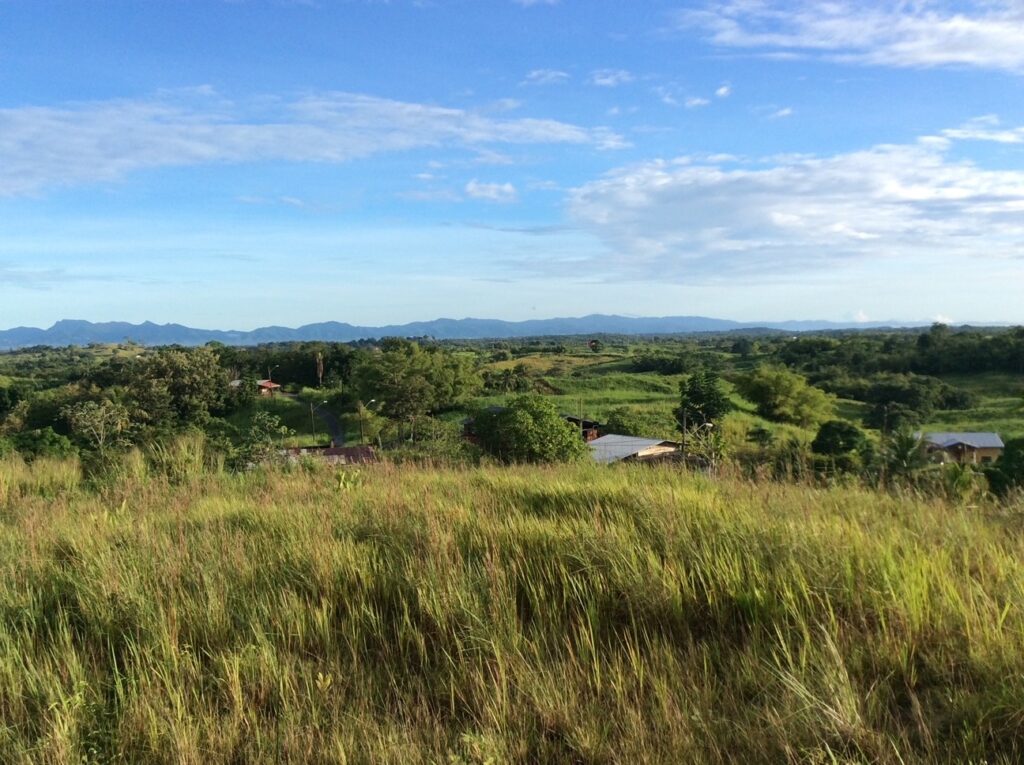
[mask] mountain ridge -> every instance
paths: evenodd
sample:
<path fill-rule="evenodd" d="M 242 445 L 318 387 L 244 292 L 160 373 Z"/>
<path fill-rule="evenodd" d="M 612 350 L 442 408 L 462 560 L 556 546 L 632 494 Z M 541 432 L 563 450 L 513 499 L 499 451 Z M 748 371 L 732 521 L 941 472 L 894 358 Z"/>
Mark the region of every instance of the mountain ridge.
<path fill-rule="evenodd" d="M 741 330 L 810 331 L 917 327 L 926 326 L 931 322 L 836 322 L 820 320 L 794 320 L 778 322 L 743 322 L 699 316 L 640 317 L 603 314 L 592 314 L 585 316 L 515 321 L 470 318 L 456 319 L 444 317 L 432 320 L 380 326 L 363 326 L 337 321 L 311 323 L 294 328 L 272 325 L 250 330 L 224 330 L 195 328 L 176 323 L 157 324 L 148 320 L 138 324 L 126 322 L 94 322 L 78 319 L 61 319 L 46 329 L 22 326 L 0 331 L 0 350 L 12 350 L 39 345 L 56 347 L 130 341 L 145 345 L 201 345 L 214 340 L 229 345 L 257 345 L 263 343 L 298 341 L 318 341 L 347 342 L 391 336 L 412 337 L 430 337 L 447 340 L 504 339 L 545 336 L 603 334 L 644 335 L 687 334 Z"/>

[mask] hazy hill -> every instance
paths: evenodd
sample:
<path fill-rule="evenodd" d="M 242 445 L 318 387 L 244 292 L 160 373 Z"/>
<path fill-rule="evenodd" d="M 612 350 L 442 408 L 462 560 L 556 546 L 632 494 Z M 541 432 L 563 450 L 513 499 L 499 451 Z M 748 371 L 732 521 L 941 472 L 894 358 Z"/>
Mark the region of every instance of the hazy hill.
<path fill-rule="evenodd" d="M 441 318 L 436 320 L 375 327 L 354 325 L 342 322 L 322 322 L 294 328 L 270 326 L 248 331 L 199 329 L 177 324 L 110 322 L 97 323 L 81 320 L 61 320 L 49 328 L 18 327 L 0 331 L 0 349 L 14 349 L 38 345 L 59 346 L 132 341 L 145 345 L 199 345 L 215 340 L 230 345 L 253 345 L 262 343 L 313 340 L 342 342 L 389 336 L 417 337 L 426 336 L 442 339 L 506 338 L 555 335 L 618 334 L 668 334 L 723 331 L 758 328 L 794 331 L 895 326 L 899 323 L 840 323 L 824 321 L 742 322 L 697 316 L 683 316 L 643 318 L 595 314 L 583 317 L 528 320 L 519 322 L 473 318 L 457 319 Z"/>

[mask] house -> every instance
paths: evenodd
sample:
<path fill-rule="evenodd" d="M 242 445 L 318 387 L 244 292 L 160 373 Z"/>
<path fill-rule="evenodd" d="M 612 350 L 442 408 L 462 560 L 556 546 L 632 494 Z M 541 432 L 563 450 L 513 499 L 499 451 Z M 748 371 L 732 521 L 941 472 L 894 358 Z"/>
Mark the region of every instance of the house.
<path fill-rule="evenodd" d="M 255 380 L 258 395 L 263 396 L 272 396 L 280 390 L 281 386 L 269 379 Z M 233 388 L 237 388 L 241 387 L 244 381 L 241 379 L 230 380 L 229 386 Z"/>
<path fill-rule="evenodd" d="M 600 422 L 564 413 L 560 416 L 580 433 L 584 441 L 589 443 L 599 437 Z"/>
<path fill-rule="evenodd" d="M 942 462 L 954 462 L 964 464 L 980 464 L 993 462 L 1001 456 L 1005 445 L 998 434 L 989 432 L 930 432 L 932 433 L 915 434 L 925 442 L 927 450 Z"/>
<path fill-rule="evenodd" d="M 257 381 L 257 387 L 258 395 L 263 396 L 273 396 L 283 387 L 269 379 Z"/>
<path fill-rule="evenodd" d="M 608 434 L 590 441 L 589 445 L 593 460 L 600 464 L 608 464 L 621 461 L 647 461 L 674 459 L 680 454 L 680 444 L 676 442 L 613 434 Z"/>

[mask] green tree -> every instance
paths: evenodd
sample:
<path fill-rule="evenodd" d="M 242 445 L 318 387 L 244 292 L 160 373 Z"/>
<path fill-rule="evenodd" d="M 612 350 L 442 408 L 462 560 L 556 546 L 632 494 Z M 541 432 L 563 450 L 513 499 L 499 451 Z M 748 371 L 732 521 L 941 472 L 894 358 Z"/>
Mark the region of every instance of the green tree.
<path fill-rule="evenodd" d="M 224 407 L 227 412 L 232 412 L 249 407 L 254 403 L 258 395 L 257 389 L 258 385 L 257 378 L 247 375 L 239 378 L 239 385 L 229 385 L 229 389 L 226 397 Z"/>
<path fill-rule="evenodd" d="M 869 427 L 877 429 L 887 434 L 892 432 L 911 429 L 918 423 L 925 419 L 924 415 L 911 407 L 898 402 L 887 402 L 874 405 L 869 411 L 865 418 L 865 424 Z"/>
<path fill-rule="evenodd" d="M 860 429 L 848 421 L 842 420 L 830 420 L 821 425 L 814 440 L 811 444 L 812 451 L 820 455 L 833 456 L 845 455 L 863 448 L 867 438 Z"/>
<path fill-rule="evenodd" d="M 823 391 L 808 384 L 806 378 L 781 366 L 763 365 L 741 379 L 738 386 L 742 394 L 757 406 L 758 413 L 768 419 L 808 427 L 831 417 L 834 406 L 834 399 Z"/>
<path fill-rule="evenodd" d="M 272 460 L 279 452 L 284 439 L 294 435 L 294 430 L 283 425 L 279 417 L 266 411 L 257 411 L 254 415 L 250 424 L 234 457 L 235 468 L 244 469 Z"/>
<path fill-rule="evenodd" d="M 17 406 L 17 405 L 24 397 L 23 391 L 16 387 L 12 386 L 0 387 L 0 420 L 4 417 Z"/>
<path fill-rule="evenodd" d="M 714 425 L 727 413 L 732 409 L 732 404 L 722 389 L 718 375 L 713 370 L 705 369 L 692 374 L 684 381 L 680 383 L 680 404 L 675 413 L 680 431 L 706 425 Z"/>
<path fill-rule="evenodd" d="M 985 471 L 992 491 L 999 496 L 1005 496 L 1013 490 L 1024 486 L 1024 438 L 1007 439 L 1002 455 Z"/>
<path fill-rule="evenodd" d="M 644 436 L 650 432 L 648 424 L 643 416 L 634 409 L 626 407 L 618 407 L 608 411 L 602 429 L 608 433 L 632 436 Z"/>
<path fill-rule="evenodd" d="M 51 426 L 39 429 L 24 431 L 15 435 L 11 439 L 15 447 L 24 458 L 30 461 L 42 457 L 67 457 L 75 454 L 76 450 L 70 439 L 63 435 L 55 432 Z"/>
<path fill-rule="evenodd" d="M 889 482 L 901 481 L 914 482 L 918 474 L 930 465 L 930 460 L 924 440 L 909 430 L 902 429 L 893 433 L 885 440 L 881 452 L 882 467 L 884 471 L 885 479 Z"/>
<path fill-rule="evenodd" d="M 415 342 L 391 338 L 382 341 L 380 351 L 366 356 L 356 369 L 356 380 L 364 400 L 376 399 L 384 415 L 397 420 L 406 420 L 454 406 L 467 400 L 477 393 L 483 383 L 475 370 L 471 359 L 438 349 L 425 350 Z"/>
<path fill-rule="evenodd" d="M 108 448 L 121 442 L 131 422 L 128 410 L 123 406 L 105 399 L 100 401 L 82 401 L 64 408 L 62 414 L 69 424 L 72 432 L 87 442 L 90 447 L 96 451 L 101 458 L 106 458 Z"/>
<path fill-rule="evenodd" d="M 869 458 L 871 453 L 870 444 L 865 435 L 858 427 L 845 420 L 830 420 L 821 425 L 811 445 L 812 452 L 825 458 L 827 462 L 826 469 L 836 469 L 847 472 L 853 472 L 859 470 Z"/>
<path fill-rule="evenodd" d="M 580 459 L 588 453 L 588 448 L 574 428 L 564 420 L 552 402 L 538 395 L 528 395 L 514 398 L 505 408 L 481 411 L 474 417 L 474 430 L 484 451 L 507 463 L 534 462 L 566 462 Z"/>
<path fill-rule="evenodd" d="M 211 416 L 223 412 L 229 389 L 227 372 L 221 367 L 217 354 L 212 348 L 202 347 L 193 349 L 168 348 L 137 360 L 128 370 L 130 376 L 128 391 L 136 409 L 132 419 L 160 429 L 177 429 L 189 425 L 204 426 Z"/>

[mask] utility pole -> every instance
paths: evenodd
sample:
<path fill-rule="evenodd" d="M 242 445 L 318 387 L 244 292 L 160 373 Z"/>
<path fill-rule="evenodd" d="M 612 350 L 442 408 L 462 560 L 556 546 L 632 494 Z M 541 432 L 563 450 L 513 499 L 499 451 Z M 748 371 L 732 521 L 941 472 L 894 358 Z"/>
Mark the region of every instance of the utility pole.
<path fill-rule="evenodd" d="M 686 467 L 687 461 L 687 445 L 686 441 L 687 437 L 687 411 L 685 405 L 682 408 L 682 444 L 681 444 L 684 468 Z"/>
<path fill-rule="evenodd" d="M 369 405 L 375 403 L 377 399 L 372 399 L 364 405 L 360 400 L 358 406 L 360 433 L 360 443 L 361 445 L 365 444 L 364 421 L 365 413 Z"/>
<path fill-rule="evenodd" d="M 311 425 L 314 445 L 315 445 L 317 440 L 315 424 L 314 411 L 314 406 L 313 402 L 309 402 L 310 410 Z"/>

